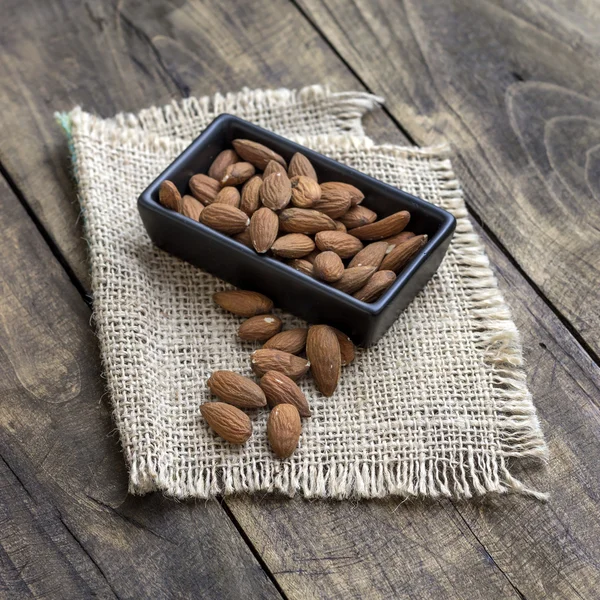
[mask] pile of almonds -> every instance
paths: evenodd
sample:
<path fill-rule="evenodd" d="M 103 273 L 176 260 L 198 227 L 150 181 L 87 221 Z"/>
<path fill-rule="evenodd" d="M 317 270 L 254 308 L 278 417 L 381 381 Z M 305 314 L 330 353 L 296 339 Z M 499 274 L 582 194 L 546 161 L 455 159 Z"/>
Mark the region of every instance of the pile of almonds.
<path fill-rule="evenodd" d="M 340 182 L 319 182 L 315 170 L 309 160 L 301 153 L 294 154 L 288 167 L 284 158 L 264 145 L 250 140 L 237 139 L 232 142 L 233 148 L 222 151 L 213 162 L 207 174 L 198 173 L 189 179 L 190 195 L 182 196 L 171 181 L 163 180 L 158 193 L 162 204 L 233 238 L 261 254 L 268 252 L 297 269 L 365 302 L 373 302 L 391 285 L 400 271 L 427 241 L 427 236 L 404 231 L 410 219 L 409 211 L 401 211 L 379 220 L 375 212 L 362 205 L 364 194 L 354 186 Z"/>
<path fill-rule="evenodd" d="M 251 379 L 231 371 L 214 371 L 207 382 L 209 389 L 220 401 L 204 403 L 201 407 L 203 417 L 216 434 L 232 444 L 244 444 L 252 434 L 251 418 L 241 409 L 257 409 L 268 405 L 271 410 L 267 424 L 267 436 L 274 454 L 281 458 L 288 458 L 297 447 L 301 432 L 301 419 L 312 416 L 308 401 L 296 382 L 310 370 L 320 393 L 330 397 L 336 389 L 341 373 L 341 367 L 353 361 L 355 352 L 353 343 L 345 334 L 325 324 L 282 331 L 282 321 L 272 313 L 274 303 L 262 294 L 250 291 L 232 290 L 214 293 L 213 299 L 221 308 L 246 319 L 238 328 L 238 335 L 242 340 L 263 342 L 263 347 L 251 354 L 251 367 L 256 376 L 260 378 L 258 384 Z"/>

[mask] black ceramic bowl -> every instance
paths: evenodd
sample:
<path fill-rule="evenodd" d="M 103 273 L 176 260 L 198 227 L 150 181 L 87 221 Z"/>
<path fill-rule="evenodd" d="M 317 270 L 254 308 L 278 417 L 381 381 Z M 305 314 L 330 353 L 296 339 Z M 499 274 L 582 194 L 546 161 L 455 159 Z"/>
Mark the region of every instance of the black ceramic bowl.
<path fill-rule="evenodd" d="M 312 323 L 326 323 L 345 331 L 358 345 L 367 346 L 373 344 L 383 335 L 436 271 L 447 249 L 455 227 L 455 219 L 451 214 L 425 201 L 370 177 L 280 136 L 231 115 L 223 114 L 214 120 L 207 128 L 139 197 L 138 206 L 141 217 L 151 239 L 159 247 L 223 279 L 240 288 L 264 293 L 274 301 L 275 305 Z M 202 224 L 163 207 L 158 200 L 159 184 L 166 179 L 171 180 L 182 194 L 189 193 L 188 180 L 195 173 L 206 173 L 214 158 L 223 150 L 232 147 L 232 140 L 238 138 L 250 139 L 268 146 L 289 161 L 295 152 L 302 152 L 313 164 L 320 182 L 339 181 L 354 185 L 365 194 L 364 205 L 378 213 L 381 218 L 401 210 L 408 210 L 411 214 L 409 229 L 417 234 L 428 234 L 429 241 L 401 272 L 391 287 L 374 303 L 366 303 L 306 275 L 271 257 L 260 255 L 238 242 Z"/>

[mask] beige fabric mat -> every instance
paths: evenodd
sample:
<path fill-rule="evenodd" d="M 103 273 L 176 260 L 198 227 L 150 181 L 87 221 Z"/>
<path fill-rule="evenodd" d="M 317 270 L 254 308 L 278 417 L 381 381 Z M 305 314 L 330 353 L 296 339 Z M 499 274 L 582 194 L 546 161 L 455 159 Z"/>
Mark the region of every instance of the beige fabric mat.
<path fill-rule="evenodd" d="M 522 491 L 543 498 L 544 494 L 528 489 L 510 474 L 510 460 L 525 457 L 545 458 L 546 448 L 527 386 L 518 334 L 466 211 L 461 190 L 444 148 L 419 149 L 377 145 L 364 135 L 361 119 L 365 112 L 376 108 L 379 99 L 361 92 L 335 93 L 317 85 L 303 90 L 252 91 L 184 101 L 104 120 L 77 109 L 59 116 L 70 138 L 90 252 L 95 318 L 107 381 L 130 475 L 130 492 L 139 494 L 157 490 L 181 498 L 202 498 L 237 492 L 278 492 L 309 497 L 370 498 L 390 495 L 468 498 L 490 492 Z M 332 399 L 320 396 L 309 376 L 301 384 L 311 405 L 314 417 L 305 421 L 299 448 L 289 460 L 275 460 L 267 444 L 265 430 L 267 411 L 252 413 L 255 434 L 244 447 L 233 447 L 213 435 L 199 414 L 199 404 L 210 399 L 205 383 L 213 369 L 228 369 L 251 375 L 249 356 L 255 345 L 238 341 L 235 332 L 240 319 L 223 312 L 211 302 L 212 293 L 227 287 L 222 281 L 153 247 L 143 227 L 136 208 L 137 195 L 220 112 L 231 112 L 294 139 L 342 162 L 447 209 L 459 219 L 456 234 L 439 272 L 376 346 L 359 352 L 356 362 L 344 369 L 340 385 Z M 298 323 L 295 318 L 284 316 L 286 326 Z"/>

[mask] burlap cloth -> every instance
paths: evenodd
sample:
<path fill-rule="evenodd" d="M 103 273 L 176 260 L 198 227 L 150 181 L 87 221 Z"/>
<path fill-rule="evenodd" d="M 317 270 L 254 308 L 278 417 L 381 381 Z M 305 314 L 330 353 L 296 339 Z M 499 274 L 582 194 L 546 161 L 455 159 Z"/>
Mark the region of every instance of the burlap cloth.
<path fill-rule="evenodd" d="M 545 496 L 529 489 L 511 475 L 509 461 L 524 457 L 545 457 L 546 448 L 526 382 L 518 333 L 465 208 L 462 192 L 444 148 L 415 149 L 376 144 L 364 135 L 361 119 L 366 111 L 376 108 L 379 99 L 364 93 L 334 93 L 317 85 L 300 91 L 243 91 L 237 94 L 187 100 L 105 120 L 77 109 L 59 116 L 69 136 L 90 254 L 95 319 L 108 387 L 130 475 L 130 492 L 140 494 L 156 490 L 181 498 L 259 491 L 333 498 L 370 498 L 390 495 L 468 498 L 480 493 L 515 491 Z M 282 461 L 273 457 L 266 440 L 266 409 L 252 414 L 254 434 L 244 447 L 233 447 L 213 435 L 200 415 L 199 404 L 211 399 L 205 383 L 213 369 L 227 369 L 251 376 L 249 356 L 255 345 L 241 342 L 235 337 L 239 319 L 218 309 L 210 299 L 214 292 L 228 287 L 220 280 L 152 246 L 135 207 L 138 194 L 165 168 L 214 117 L 223 112 L 230 112 L 299 141 L 333 158 L 447 209 L 459 220 L 455 237 L 438 273 L 376 347 L 360 351 L 354 363 L 344 368 L 340 384 L 332 399 L 319 395 L 310 377 L 300 382 L 314 414 L 304 422 L 300 445 L 292 458 Z M 299 322 L 286 314 L 285 327 Z"/>

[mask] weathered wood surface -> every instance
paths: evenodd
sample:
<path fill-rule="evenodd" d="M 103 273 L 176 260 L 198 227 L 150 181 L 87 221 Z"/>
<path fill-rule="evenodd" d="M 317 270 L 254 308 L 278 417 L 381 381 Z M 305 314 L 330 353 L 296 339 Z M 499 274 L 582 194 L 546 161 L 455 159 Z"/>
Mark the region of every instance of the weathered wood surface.
<path fill-rule="evenodd" d="M 511 264 L 491 245 L 524 338 L 534 370 L 531 387 L 551 441 L 550 481 L 533 470 L 522 475 L 531 485 L 552 489 L 553 501 L 545 506 L 518 497 L 478 504 L 373 502 L 353 505 L 254 497 L 227 500 L 227 505 L 288 597 L 376 598 L 403 597 L 536 598 L 593 597 L 598 584 L 598 484 L 594 468 L 598 461 L 598 373 L 596 367 Z M 66 177 L 66 145 L 50 119 L 53 111 L 78 102 L 105 115 L 166 101 L 173 95 L 240 88 L 243 84 L 257 87 L 296 86 L 328 79 L 343 88 L 358 88 L 356 79 L 291 3 L 253 3 L 128 3 L 118 5 L 9 2 L 0 30 L 9 43 L 0 66 L 10 76 L 8 100 L 1 100 L 0 159 L 46 231 L 57 243 L 59 253 L 86 287 L 84 245 L 79 239 L 75 196 Z M 27 269 L 27 252 L 18 268 L 37 275 L 39 297 L 49 285 L 56 297 L 50 304 L 30 301 L 26 314 L 9 304 L 0 308 L 4 330 L 0 330 L 3 382 L 36 402 L 31 414 L 19 413 L 2 432 L 10 442 L 1 455 L 23 482 L 39 483 L 39 500 L 47 510 L 12 511 L 9 521 L 18 534 L 33 526 L 52 532 L 56 505 L 84 517 L 76 536 L 84 541 L 84 553 L 76 554 L 54 570 L 29 562 L 19 578 L 21 550 L 13 537 L 0 545 L 18 566 L 9 572 L 12 593 L 33 581 L 52 597 L 52 585 L 76 571 L 90 590 L 127 597 L 131 586 L 144 586 L 158 597 L 172 584 L 183 595 L 216 594 L 208 585 L 229 585 L 220 597 L 233 596 L 238 580 L 231 581 L 232 556 L 241 556 L 240 576 L 258 597 L 276 593 L 266 579 L 256 576 L 256 566 L 217 504 L 175 504 L 156 496 L 135 500 L 124 498 L 125 480 L 115 438 L 104 438 L 111 425 L 106 408 L 98 403 L 102 394 L 94 339 L 84 325 L 90 315 L 38 239 L 34 256 L 37 270 Z M 16 341 L 31 318 L 41 332 L 53 319 L 73 331 L 59 352 L 53 335 L 36 335 L 30 345 Z M 106 529 L 97 534 L 93 519 L 61 495 L 72 487 L 87 489 Z M 51 420 L 45 398 L 77 392 L 77 381 L 88 412 L 70 406 L 67 414 Z M 402 134 L 380 115 L 369 132 L 378 139 L 398 141 Z M 32 228 L 19 213 L 5 217 L 27 238 Z M 56 384 L 57 363 L 71 364 L 73 354 L 82 365 L 76 378 L 69 369 L 58 369 L 61 385 Z M 76 429 L 78 438 L 45 446 L 46 440 L 63 440 L 62 426 Z M 184 535 L 183 547 L 174 550 L 159 536 Z M 88 557 L 103 558 L 104 577 L 96 576 Z M 64 478 L 59 485 L 47 474 L 46 463 Z M 107 542 L 113 536 L 131 542 L 123 548 Z M 134 539 L 117 529 L 131 525 L 139 536 Z M 230 555 L 219 556 L 227 539 L 233 544 Z M 24 497 L 18 482 L 7 473 L 7 481 Z M 43 538 L 40 544 L 51 558 L 55 552 Z M 81 483 L 82 467 L 91 480 Z M 6 248 L 12 265 L 14 248 Z"/>
<path fill-rule="evenodd" d="M 418 144 L 451 143 L 455 154 L 454 165 L 468 194 L 471 206 L 529 276 L 586 341 L 600 355 L 600 192 L 600 11 L 596 2 L 567 2 L 559 0 L 491 0 L 487 1 L 387 0 L 298 0 L 304 11 L 370 90 L 385 97 L 389 111 Z"/>
<path fill-rule="evenodd" d="M 185 598 L 281 598 L 223 509 L 216 502 L 193 504 L 174 503 L 157 494 L 139 498 L 127 496 L 127 478 L 101 376 L 96 340 L 89 326 L 90 311 L 6 184 L 0 178 L 0 257 L 0 395 L 2 402 L 0 418 L 0 598 L 42 597 L 47 598 Z"/>

